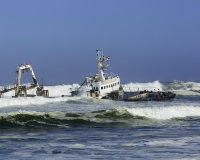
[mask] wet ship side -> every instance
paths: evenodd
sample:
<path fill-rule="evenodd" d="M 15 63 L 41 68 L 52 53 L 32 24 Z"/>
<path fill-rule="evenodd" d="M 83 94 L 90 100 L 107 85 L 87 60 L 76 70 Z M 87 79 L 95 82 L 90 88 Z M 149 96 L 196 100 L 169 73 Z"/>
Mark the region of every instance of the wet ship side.
<path fill-rule="evenodd" d="M 173 100 L 176 96 L 177 95 L 172 92 L 168 91 L 169 92 L 160 92 L 162 91 L 154 92 L 151 91 L 151 92 L 144 90 L 145 91 L 135 92 L 126 92 L 122 90 L 118 90 L 110 93 L 106 96 L 101 99 L 108 99 L 122 101 L 158 101 Z"/>

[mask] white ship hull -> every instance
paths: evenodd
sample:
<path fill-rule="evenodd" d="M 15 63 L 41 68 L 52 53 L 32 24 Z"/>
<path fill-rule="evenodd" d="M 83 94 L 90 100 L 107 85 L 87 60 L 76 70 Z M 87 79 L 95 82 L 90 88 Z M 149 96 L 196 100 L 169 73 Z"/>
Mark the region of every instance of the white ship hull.
<path fill-rule="evenodd" d="M 120 86 L 120 79 L 117 75 L 116 77 L 110 77 L 109 79 L 105 79 L 102 83 L 102 81 L 97 81 L 96 83 L 94 78 L 94 82 L 92 84 L 92 88 L 91 90 L 86 92 L 87 96 L 100 99 L 107 95 L 107 94 L 112 92 L 113 91 L 118 90 Z"/>

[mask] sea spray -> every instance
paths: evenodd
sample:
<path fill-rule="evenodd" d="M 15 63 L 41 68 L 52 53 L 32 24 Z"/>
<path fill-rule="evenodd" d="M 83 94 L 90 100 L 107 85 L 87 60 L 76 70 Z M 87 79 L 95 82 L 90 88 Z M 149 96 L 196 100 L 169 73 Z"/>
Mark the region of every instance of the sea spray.
<path fill-rule="evenodd" d="M 139 88 L 139 91 L 143 90 L 154 91 L 158 91 L 158 90 L 162 91 L 163 89 L 163 88 L 162 84 L 158 81 L 153 81 L 155 82 L 141 83 L 137 83 L 139 82 L 134 83 L 132 82 L 127 84 L 123 84 L 123 87 L 125 91 L 138 91 Z"/>
<path fill-rule="evenodd" d="M 149 118 L 164 120 L 175 118 L 182 118 L 189 117 L 200 116 L 200 106 L 164 106 L 160 107 L 155 107 L 137 108 L 127 108 L 127 111 L 134 116 L 139 116 Z"/>

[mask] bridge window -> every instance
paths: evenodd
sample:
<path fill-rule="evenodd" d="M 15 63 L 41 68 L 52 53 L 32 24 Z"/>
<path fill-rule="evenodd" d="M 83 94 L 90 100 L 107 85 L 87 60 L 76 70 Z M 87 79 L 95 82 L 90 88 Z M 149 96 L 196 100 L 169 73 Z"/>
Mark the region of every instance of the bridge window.
<path fill-rule="evenodd" d="M 103 90 L 103 87 L 101 87 L 101 90 Z"/>

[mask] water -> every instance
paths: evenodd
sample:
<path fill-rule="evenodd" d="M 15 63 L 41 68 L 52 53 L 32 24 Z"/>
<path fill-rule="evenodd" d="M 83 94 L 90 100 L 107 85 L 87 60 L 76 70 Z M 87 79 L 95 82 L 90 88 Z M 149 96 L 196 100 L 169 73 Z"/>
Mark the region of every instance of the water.
<path fill-rule="evenodd" d="M 84 97 L 84 89 L 78 97 L 61 97 L 61 95 L 69 95 L 70 88 L 78 86 L 76 84 L 72 85 L 47 86 L 44 88 L 49 90 L 51 98 L 36 97 L 30 98 L 9 98 L 15 93 L 7 93 L 0 101 L 0 159 L 90 159 L 178 159 L 198 159 L 200 155 L 200 83 L 192 82 L 183 82 L 173 81 L 175 82 L 161 83 L 156 81 L 151 83 L 132 83 L 124 84 L 127 90 L 138 88 L 143 88 L 151 90 L 153 88 L 161 90 L 173 90 L 178 95 L 174 101 L 160 102 L 126 102 L 106 100 L 100 100 Z M 31 89 L 30 94 L 36 91 Z"/>

